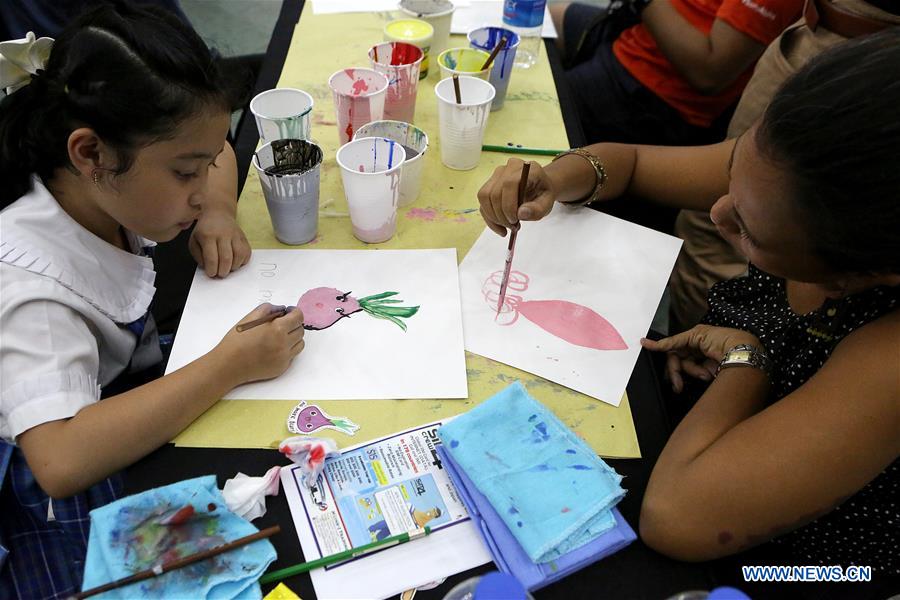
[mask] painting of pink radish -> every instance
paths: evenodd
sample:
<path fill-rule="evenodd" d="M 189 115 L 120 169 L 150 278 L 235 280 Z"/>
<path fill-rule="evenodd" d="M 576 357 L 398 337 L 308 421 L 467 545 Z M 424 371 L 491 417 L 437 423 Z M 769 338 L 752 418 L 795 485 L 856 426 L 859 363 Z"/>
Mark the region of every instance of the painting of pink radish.
<path fill-rule="evenodd" d="M 565 300 L 524 300 L 522 296 L 510 292 L 523 292 L 528 289 L 530 278 L 520 271 L 511 271 L 508 283 L 507 293 L 496 319 L 499 325 L 512 326 L 521 315 L 550 334 L 571 344 L 597 350 L 624 350 L 628 347 L 615 327 L 591 308 Z M 491 274 L 485 281 L 482 287 L 482 295 L 493 310 L 497 305 L 504 270 L 498 270 Z"/>
<path fill-rule="evenodd" d="M 319 287 L 306 291 L 300 298 L 296 306 L 304 313 L 304 329 L 309 330 L 321 330 L 329 328 L 340 320 L 361 312 L 375 318 L 387 320 L 400 327 L 403 331 L 407 331 L 407 325 L 402 319 L 408 319 L 418 312 L 420 306 L 398 306 L 403 300 L 393 298 L 398 292 L 389 291 L 357 299 L 351 295 L 350 291 L 345 292 L 329 287 Z"/>

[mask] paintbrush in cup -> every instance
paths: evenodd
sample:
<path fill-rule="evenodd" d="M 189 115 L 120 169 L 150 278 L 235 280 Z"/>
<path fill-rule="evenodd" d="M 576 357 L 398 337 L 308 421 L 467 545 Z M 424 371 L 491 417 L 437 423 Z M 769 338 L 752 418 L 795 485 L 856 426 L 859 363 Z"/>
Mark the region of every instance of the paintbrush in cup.
<path fill-rule="evenodd" d="M 488 58 L 483 65 L 481 70 L 483 71 L 488 69 L 500 51 L 505 47 L 507 42 L 507 37 L 503 36 L 498 43 L 494 48 Z"/>
<path fill-rule="evenodd" d="M 456 103 L 461 105 L 461 94 L 458 76 L 457 74 L 452 75 L 454 88 Z"/>
<path fill-rule="evenodd" d="M 280 532 L 280 526 L 274 526 L 222 545 L 192 554 L 182 558 L 162 563 L 152 568 L 141 571 L 127 577 L 77 593 L 74 597 L 79 600 L 161 575 L 169 571 L 177 570 L 195 563 L 224 553 L 262 539 L 270 537 Z"/>

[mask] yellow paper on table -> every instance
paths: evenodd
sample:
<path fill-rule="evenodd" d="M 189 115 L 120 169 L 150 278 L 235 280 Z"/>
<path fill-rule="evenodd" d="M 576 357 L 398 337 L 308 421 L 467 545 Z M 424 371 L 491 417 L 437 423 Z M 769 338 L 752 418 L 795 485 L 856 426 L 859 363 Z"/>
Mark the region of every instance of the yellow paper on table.
<path fill-rule="evenodd" d="M 335 153 L 339 146 L 332 97 L 327 81 L 337 69 L 368 66 L 367 51 L 381 40 L 388 13 L 363 13 L 313 15 L 308 2 L 294 34 L 278 86 L 302 89 L 314 97 L 312 137 L 323 149 L 325 156 L 321 169 L 319 233 L 315 240 L 301 248 L 457 248 L 460 261 L 484 229 L 475 194 L 497 166 L 505 164 L 510 155 L 484 152 L 477 168 L 470 171 L 455 171 L 442 166 L 434 85 L 440 79 L 434 73 L 419 82 L 414 123 L 428 133 L 431 143 L 423 159 L 425 163 L 420 195 L 413 204 L 400 210 L 396 235 L 390 241 L 370 247 L 353 236 Z M 466 411 L 518 379 L 534 397 L 543 402 L 603 457 L 640 457 L 640 453 L 627 395 L 617 408 L 544 379 L 467 352 L 469 400 L 398 400 L 326 401 L 306 400 L 320 405 L 328 414 L 349 418 L 361 427 L 354 438 L 327 429 L 316 433 L 333 438 L 341 445 L 353 444 Z M 484 144 L 568 148 L 568 144 L 550 67 L 544 56 L 532 69 L 513 71 L 503 109 L 490 113 Z M 193 447 L 274 448 L 289 434 L 285 420 L 296 402 L 267 400 L 221 400 L 175 439 L 176 445 Z M 289 248 L 275 238 L 257 175 L 251 167 L 238 206 L 238 219 L 253 248 Z M 451 36 L 451 47 L 467 47 L 465 36 Z"/>

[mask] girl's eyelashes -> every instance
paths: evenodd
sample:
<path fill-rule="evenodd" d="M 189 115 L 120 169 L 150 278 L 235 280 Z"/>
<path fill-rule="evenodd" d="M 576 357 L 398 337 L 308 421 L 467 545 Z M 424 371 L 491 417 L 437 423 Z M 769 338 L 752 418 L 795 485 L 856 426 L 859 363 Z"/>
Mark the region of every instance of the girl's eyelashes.
<path fill-rule="evenodd" d="M 199 176 L 199 172 L 183 172 L 176 169 L 173 171 L 177 178 L 186 181 L 190 180 Z M 219 168 L 214 159 L 207 165 L 207 169 L 211 167 Z"/>
<path fill-rule="evenodd" d="M 740 237 L 753 247 L 757 247 L 758 245 L 756 242 L 749 234 L 745 229 L 741 228 L 739 232 Z"/>

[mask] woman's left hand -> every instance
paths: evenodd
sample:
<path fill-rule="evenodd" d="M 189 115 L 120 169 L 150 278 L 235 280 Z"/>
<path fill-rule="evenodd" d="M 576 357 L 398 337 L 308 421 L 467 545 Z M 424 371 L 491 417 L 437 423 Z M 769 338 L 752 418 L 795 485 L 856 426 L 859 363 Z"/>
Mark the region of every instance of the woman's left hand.
<path fill-rule="evenodd" d="M 749 344 L 762 349 L 762 345 L 756 336 L 748 332 L 736 329 L 700 324 L 685 332 L 656 341 L 645 339 L 641 340 L 642 347 L 652 351 L 666 351 L 668 355 L 666 369 L 666 374 L 675 392 L 680 393 L 684 388 L 682 372 L 704 381 L 711 381 L 714 377 L 719 364 L 727 351 L 740 344 Z"/>
<path fill-rule="evenodd" d="M 210 206 L 204 208 L 196 224 L 189 241 L 189 252 L 209 277 L 223 277 L 243 266 L 249 261 L 251 253 L 250 245 L 235 218 L 229 211 L 216 207 Z"/>

